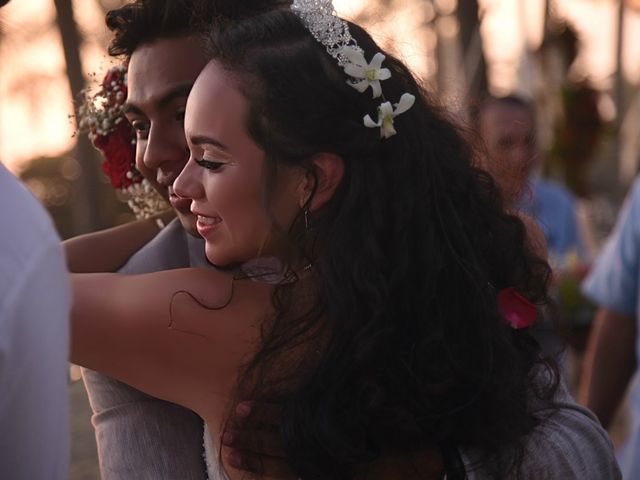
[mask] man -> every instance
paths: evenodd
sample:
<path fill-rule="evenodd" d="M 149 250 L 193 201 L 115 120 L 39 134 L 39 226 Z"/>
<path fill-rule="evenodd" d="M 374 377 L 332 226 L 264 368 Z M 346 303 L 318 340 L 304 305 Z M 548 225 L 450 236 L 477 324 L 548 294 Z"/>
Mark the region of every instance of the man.
<path fill-rule="evenodd" d="M 628 386 L 631 388 L 629 397 L 632 419 L 629 437 L 620 458 L 624 477 L 630 479 L 640 478 L 640 381 L 637 374 L 638 355 L 640 351 L 640 338 L 638 334 L 638 322 L 640 313 L 640 178 L 632 188 L 612 234 L 583 285 L 584 294 L 600 306 L 588 343 L 579 392 L 579 401 L 595 412 L 605 428 L 609 427 L 612 419 Z"/>
<path fill-rule="evenodd" d="M 49 478 L 60 480 L 68 478 L 69 456 L 68 369 L 70 286 L 59 238 L 47 213 L 33 196 L 0 164 L 0 223 L 2 227 L 0 238 L 0 348 L 0 477 L 18 480 Z"/>
<path fill-rule="evenodd" d="M 480 135 L 486 146 L 486 155 L 482 160 L 482 167 L 490 173 L 502 191 L 507 205 L 516 207 L 536 219 L 542 229 L 548 244 L 549 254 L 552 263 L 564 264 L 567 256 L 573 253 L 583 255 L 583 248 L 579 236 L 572 195 L 564 188 L 553 182 L 532 176 L 532 172 L 538 167 L 539 155 L 536 143 L 535 124 L 535 116 L 531 104 L 516 95 L 499 98 L 489 97 L 480 107 L 477 118 L 477 123 Z"/>
<path fill-rule="evenodd" d="M 190 211 L 190 202 L 175 196 L 171 185 L 186 163 L 189 155 L 183 129 L 184 108 L 190 89 L 206 62 L 196 37 L 201 25 L 206 26 L 218 12 L 231 16 L 241 13 L 241 7 L 231 2 L 156 0 L 137 0 L 107 14 L 107 24 L 114 34 L 109 54 L 128 58 L 128 97 L 125 109 L 126 115 L 136 132 L 136 165 L 149 181 L 168 198 L 179 219 L 168 225 L 155 239 L 134 255 L 120 271 L 126 273 L 142 273 L 180 267 L 205 265 L 203 240 L 196 238 L 195 217 Z M 92 419 L 96 432 L 102 479 L 205 479 L 205 467 L 202 455 L 203 427 L 201 419 L 189 410 L 148 396 L 126 385 L 93 371 L 83 370 L 83 376 L 94 414 Z M 266 8 L 277 1 L 246 2 L 245 8 Z M 237 458 L 238 466 L 251 467 L 251 456 Z M 239 412 L 241 416 L 251 406 L 242 404 Z"/>

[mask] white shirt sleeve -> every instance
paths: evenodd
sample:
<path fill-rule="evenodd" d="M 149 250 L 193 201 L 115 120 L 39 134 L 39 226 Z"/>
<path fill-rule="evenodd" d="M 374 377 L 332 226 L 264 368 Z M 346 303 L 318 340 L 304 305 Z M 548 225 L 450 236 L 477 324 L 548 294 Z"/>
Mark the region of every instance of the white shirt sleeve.
<path fill-rule="evenodd" d="M 0 477 L 15 480 L 45 479 L 49 480 L 68 479 L 69 456 L 68 369 L 70 292 L 69 279 L 60 243 L 48 217 L 33 198 L 26 199 L 12 182 L 1 182 L 3 199 L 11 198 L 14 202 L 6 204 L 0 213 L 2 228 L 0 240 Z"/>

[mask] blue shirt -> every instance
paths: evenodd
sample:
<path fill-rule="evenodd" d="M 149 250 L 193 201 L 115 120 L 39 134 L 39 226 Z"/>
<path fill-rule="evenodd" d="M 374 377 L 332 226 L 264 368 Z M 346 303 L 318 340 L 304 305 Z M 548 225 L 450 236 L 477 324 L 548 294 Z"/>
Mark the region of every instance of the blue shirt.
<path fill-rule="evenodd" d="M 573 196 L 562 186 L 554 182 L 537 178 L 530 182 L 530 190 L 523 195 L 518 204 L 520 210 L 534 218 L 540 226 L 546 238 L 550 258 L 553 263 L 564 263 L 568 254 L 577 253 L 580 257 L 584 257 L 583 245 L 580 241 L 574 209 L 575 205 Z"/>
<path fill-rule="evenodd" d="M 627 316 L 635 318 L 637 322 L 640 317 L 639 291 L 640 287 L 640 177 L 635 182 L 618 219 L 615 228 L 592 270 L 582 285 L 584 294 L 602 307 Z M 632 428 L 626 449 L 632 455 L 624 455 L 621 462 L 624 478 L 633 479 L 640 478 L 640 382 L 637 371 L 632 383 L 630 400 L 632 413 Z M 636 335 L 636 359 L 640 351 L 640 336 Z"/>

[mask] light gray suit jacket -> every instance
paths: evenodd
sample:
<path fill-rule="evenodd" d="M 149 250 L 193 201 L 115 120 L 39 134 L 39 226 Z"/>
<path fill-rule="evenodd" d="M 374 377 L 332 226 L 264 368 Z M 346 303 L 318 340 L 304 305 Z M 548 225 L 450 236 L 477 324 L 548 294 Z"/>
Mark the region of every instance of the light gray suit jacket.
<path fill-rule="evenodd" d="M 185 408 L 150 396 L 127 385 L 95 371 L 83 369 L 83 378 L 93 412 L 92 421 L 96 434 L 101 476 L 103 480 L 206 480 L 206 474 L 203 456 L 203 423 L 199 416 Z M 136 253 L 119 272 L 126 273 L 144 273 L 185 267 L 206 265 L 203 242 L 188 235 L 175 219 L 148 244 Z"/>

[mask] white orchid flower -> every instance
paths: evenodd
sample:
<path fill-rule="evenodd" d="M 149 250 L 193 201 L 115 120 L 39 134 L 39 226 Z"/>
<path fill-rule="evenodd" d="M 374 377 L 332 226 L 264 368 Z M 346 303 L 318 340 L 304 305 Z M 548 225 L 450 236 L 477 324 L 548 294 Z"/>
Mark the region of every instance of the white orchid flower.
<path fill-rule="evenodd" d="M 386 57 L 381 52 L 376 53 L 370 63 L 367 62 L 361 49 L 350 46 L 344 46 L 341 53 L 349 62 L 344 67 L 345 73 L 356 79 L 361 79 L 358 81 L 348 81 L 347 83 L 362 93 L 371 85 L 374 98 L 381 97 L 382 91 L 380 81 L 385 80 L 391 77 L 391 73 L 389 69 L 385 68 L 381 68 L 382 63 Z"/>
<path fill-rule="evenodd" d="M 373 128 L 379 127 L 381 131 L 381 137 L 385 138 L 389 138 L 397 133 L 394 127 L 394 118 L 410 109 L 415 102 L 415 96 L 405 92 L 401 97 L 399 102 L 395 106 L 395 110 L 390 102 L 383 102 L 378 108 L 378 119 L 375 123 L 369 114 L 364 117 L 364 124 L 366 127 Z"/>

